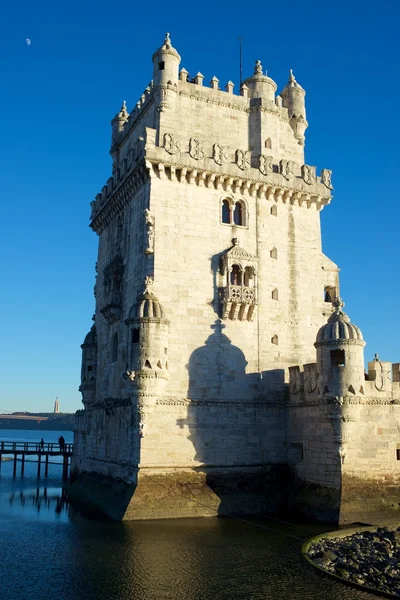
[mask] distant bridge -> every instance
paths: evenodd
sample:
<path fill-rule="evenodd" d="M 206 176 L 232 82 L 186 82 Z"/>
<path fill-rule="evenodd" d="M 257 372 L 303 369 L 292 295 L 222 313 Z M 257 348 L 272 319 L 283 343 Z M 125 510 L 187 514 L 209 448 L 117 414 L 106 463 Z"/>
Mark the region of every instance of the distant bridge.
<path fill-rule="evenodd" d="M 37 421 L 38 422 L 48 420 L 48 417 L 37 416 L 31 415 L 27 415 L 7 414 L 0 414 L 0 419 L 12 419 Z"/>

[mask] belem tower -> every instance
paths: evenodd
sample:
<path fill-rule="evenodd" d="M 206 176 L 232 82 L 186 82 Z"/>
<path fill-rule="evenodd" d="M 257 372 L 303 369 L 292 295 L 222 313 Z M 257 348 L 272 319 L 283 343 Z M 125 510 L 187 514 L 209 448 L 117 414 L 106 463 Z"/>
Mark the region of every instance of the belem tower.
<path fill-rule="evenodd" d="M 153 78 L 129 114 L 125 101 L 112 122 L 112 175 L 91 204 L 91 227 L 99 236 L 94 323 L 82 346 L 81 387 L 84 409 L 77 412 L 74 451 L 69 496 L 116 519 L 152 519 L 295 510 L 317 518 L 338 522 L 363 521 L 398 514 L 400 498 L 400 365 L 387 363 L 372 355 L 365 374 L 363 335 L 344 312 L 339 293 L 339 267 L 321 252 L 320 212 L 332 198 L 331 171 L 307 164 L 304 155 L 306 121 L 305 92 L 292 73 L 278 96 L 276 83 L 264 73 L 260 60 L 237 94 L 230 80 L 222 90 L 215 75 L 207 86 L 201 73 L 190 77 L 168 35 L 153 56 Z"/>

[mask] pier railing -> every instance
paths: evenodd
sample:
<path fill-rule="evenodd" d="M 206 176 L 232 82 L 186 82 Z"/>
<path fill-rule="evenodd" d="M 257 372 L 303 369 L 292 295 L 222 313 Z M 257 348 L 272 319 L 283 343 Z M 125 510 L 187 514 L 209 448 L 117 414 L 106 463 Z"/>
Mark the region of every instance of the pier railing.
<path fill-rule="evenodd" d="M 68 443 L 60 444 L 59 442 L 45 443 L 41 444 L 40 442 L 24 442 L 4 441 L 0 441 L 0 453 L 6 454 L 8 453 L 13 454 L 16 452 L 21 453 L 23 452 L 27 453 L 29 452 L 35 454 L 39 452 L 47 452 L 59 454 L 72 454 L 73 443 Z"/>
<path fill-rule="evenodd" d="M 66 443 L 54 442 L 48 443 L 42 442 L 0 441 L 0 470 L 1 468 L 2 455 L 13 455 L 13 475 L 15 478 L 17 471 L 17 460 L 21 460 L 21 476 L 24 476 L 25 462 L 25 456 L 37 455 L 37 476 L 39 479 L 41 472 L 42 457 L 45 462 L 45 471 L 44 475 L 48 477 L 49 459 L 50 456 L 62 456 L 63 460 L 59 463 L 62 465 L 62 474 L 63 480 L 68 479 L 68 474 L 73 447 L 73 443 Z"/>

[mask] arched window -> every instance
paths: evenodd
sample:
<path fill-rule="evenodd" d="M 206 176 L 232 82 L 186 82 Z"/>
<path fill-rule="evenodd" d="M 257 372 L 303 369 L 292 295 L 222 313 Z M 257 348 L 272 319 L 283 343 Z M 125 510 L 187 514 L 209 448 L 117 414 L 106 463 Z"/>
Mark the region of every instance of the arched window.
<path fill-rule="evenodd" d="M 275 288 L 272 292 L 272 299 L 274 300 L 278 300 L 279 298 L 279 296 L 278 289 Z"/>
<path fill-rule="evenodd" d="M 277 216 L 277 206 L 275 205 L 273 205 L 270 210 L 270 214 L 273 216 Z"/>
<path fill-rule="evenodd" d="M 118 355 L 118 336 L 116 332 L 112 335 L 111 342 L 111 362 L 113 363 L 117 361 Z"/>
<path fill-rule="evenodd" d="M 277 249 L 274 247 L 273 247 L 270 252 L 270 257 L 274 259 L 277 259 Z"/>
<path fill-rule="evenodd" d="M 242 202 L 236 202 L 234 209 L 233 220 L 235 225 L 242 226 L 246 225 L 245 224 L 245 220 L 244 207 Z"/>
<path fill-rule="evenodd" d="M 225 199 L 222 203 L 222 213 L 221 217 L 222 223 L 226 224 L 230 224 L 231 222 L 231 210 L 229 201 Z"/>
<path fill-rule="evenodd" d="M 230 283 L 233 285 L 242 285 L 242 273 L 238 265 L 233 265 L 230 275 Z"/>
<path fill-rule="evenodd" d="M 278 345 L 278 336 L 275 334 L 271 339 L 271 343 L 275 345 Z"/>
<path fill-rule="evenodd" d="M 244 271 L 244 286 L 249 287 L 254 287 L 254 271 L 252 267 L 247 266 Z"/>

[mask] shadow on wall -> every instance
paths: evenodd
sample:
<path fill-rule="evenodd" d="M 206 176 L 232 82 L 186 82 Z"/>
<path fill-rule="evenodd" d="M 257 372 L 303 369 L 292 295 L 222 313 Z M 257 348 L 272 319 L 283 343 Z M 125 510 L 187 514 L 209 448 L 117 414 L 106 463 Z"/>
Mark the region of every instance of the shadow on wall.
<path fill-rule="evenodd" d="M 189 379 L 188 396 L 191 400 L 188 409 L 187 418 L 178 420 L 177 424 L 182 428 L 186 426 L 189 430 L 189 439 L 195 447 L 194 461 L 205 466 L 195 468 L 198 473 L 196 499 L 213 509 L 213 514 L 250 513 L 276 510 L 278 490 L 277 473 L 283 470 L 269 465 L 270 458 L 267 447 L 269 411 L 263 404 L 267 398 L 266 389 L 276 389 L 276 393 L 281 396 L 284 389 L 284 370 L 275 370 L 261 375 L 257 373 L 246 373 L 247 362 L 244 354 L 223 332 L 224 324 L 218 319 L 210 328 L 214 331 L 207 339 L 204 345 L 193 352 L 188 362 Z"/>

